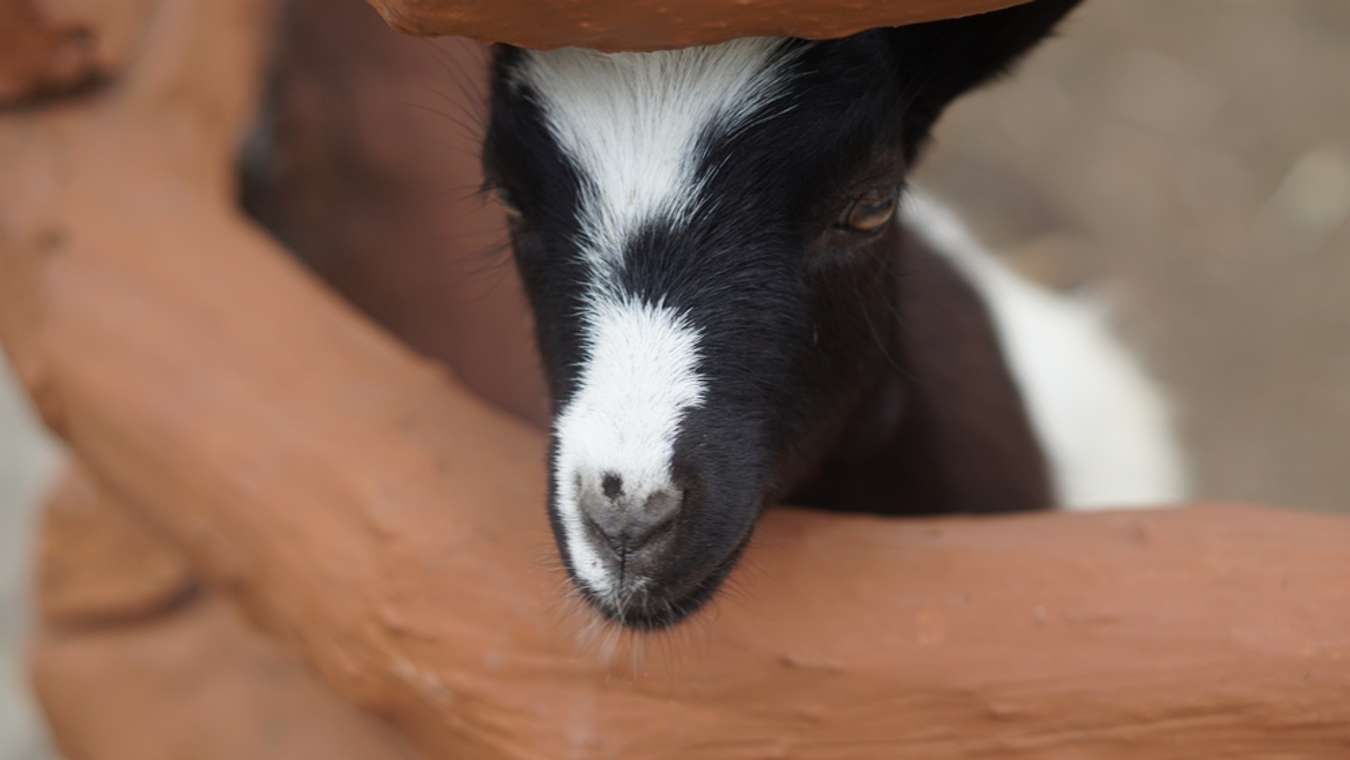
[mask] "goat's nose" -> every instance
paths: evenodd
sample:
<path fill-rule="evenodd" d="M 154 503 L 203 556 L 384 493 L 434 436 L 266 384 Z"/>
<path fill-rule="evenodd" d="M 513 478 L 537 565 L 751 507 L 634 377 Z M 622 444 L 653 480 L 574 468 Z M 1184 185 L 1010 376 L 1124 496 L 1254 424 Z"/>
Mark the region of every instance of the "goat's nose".
<path fill-rule="evenodd" d="M 682 504 L 681 494 L 672 488 L 666 487 L 643 493 L 634 492 L 625 486 L 622 476 L 614 473 L 604 473 L 597 482 L 582 486 L 578 500 L 581 513 L 592 544 L 604 557 L 606 563 L 626 575 L 653 575 L 658 569 L 672 541 L 676 516 Z"/>

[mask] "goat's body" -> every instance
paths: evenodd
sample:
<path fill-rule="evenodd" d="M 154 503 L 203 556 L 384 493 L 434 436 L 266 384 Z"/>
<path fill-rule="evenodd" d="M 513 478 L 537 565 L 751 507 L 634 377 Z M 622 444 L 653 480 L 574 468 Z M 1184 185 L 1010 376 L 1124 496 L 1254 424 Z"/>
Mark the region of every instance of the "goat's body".
<path fill-rule="evenodd" d="M 1185 473 L 1163 395 L 1109 328 L 1097 304 L 1050 292 L 1017 274 L 977 242 L 953 213 L 922 193 L 911 192 L 906 201 L 891 266 L 872 274 L 881 281 L 864 286 L 890 290 L 886 323 L 873 318 L 822 328 L 863 336 L 847 347 L 851 361 L 827 369 L 835 412 L 805 426 L 805 451 L 785 470 L 788 480 L 781 485 L 787 500 L 823 508 L 889 514 L 987 513 L 1053 508 L 1124 508 L 1165 504 L 1184 497 Z M 845 282 L 844 298 L 854 285 Z"/>
<path fill-rule="evenodd" d="M 980 293 L 998 333 L 1002 350 L 1019 390 L 1048 463 L 1057 506 L 1072 509 L 1115 508 L 1158 506 L 1179 501 L 1187 495 L 1187 473 L 1164 394 L 1110 329 L 1102 305 L 1053 293 L 1019 276 L 983 247 L 951 211 L 921 193 L 910 193 L 904 223 L 927 239 Z"/>

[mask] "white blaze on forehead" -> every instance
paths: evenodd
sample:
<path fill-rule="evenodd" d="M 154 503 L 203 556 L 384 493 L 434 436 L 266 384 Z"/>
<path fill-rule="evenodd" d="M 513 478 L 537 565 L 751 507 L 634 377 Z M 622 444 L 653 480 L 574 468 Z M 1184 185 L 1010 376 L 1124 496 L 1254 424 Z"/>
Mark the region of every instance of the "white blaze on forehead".
<path fill-rule="evenodd" d="M 597 489 L 604 474 L 612 472 L 622 478 L 624 491 L 640 504 L 646 495 L 671 487 L 670 460 L 683 411 L 701 405 L 706 387 L 697 372 L 699 334 L 679 314 L 664 306 L 629 300 L 599 300 L 588 317 L 586 357 L 578 378 L 577 390 L 555 421 L 558 444 L 555 466 L 556 500 L 575 572 L 597 593 L 607 594 L 612 584 L 600 560 L 584 538 L 578 501 L 578 484 Z"/>
<path fill-rule="evenodd" d="M 699 193 L 698 140 L 708 126 L 715 123 L 733 131 L 763 117 L 784 92 L 786 56 L 780 50 L 781 38 L 755 38 L 671 51 L 609 54 L 576 48 L 527 53 L 515 75 L 536 93 L 553 137 L 582 176 L 580 219 L 583 252 L 597 267 L 619 260 L 627 237 L 644 221 L 659 215 L 679 221 L 692 212 Z"/>

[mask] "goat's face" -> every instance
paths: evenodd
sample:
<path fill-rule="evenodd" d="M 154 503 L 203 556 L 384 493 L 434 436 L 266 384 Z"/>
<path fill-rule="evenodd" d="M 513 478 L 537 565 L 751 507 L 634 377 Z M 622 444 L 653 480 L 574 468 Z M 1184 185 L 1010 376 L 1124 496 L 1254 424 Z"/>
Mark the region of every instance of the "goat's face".
<path fill-rule="evenodd" d="M 664 627 L 697 609 L 715 591 L 747 543 L 764 502 L 787 485 L 786 463 L 802 459 L 802 434 L 832 407 L 819 381 L 824 366 L 846 375 L 848 337 L 821 327 L 844 323 L 866 332 L 874 308 L 882 319 L 893 304 L 851 294 L 875 291 L 891 260 L 897 228 L 891 222 L 907 164 L 943 106 L 1028 44 L 963 48 L 987 40 L 957 22 L 864 34 L 822 44 L 759 38 L 677 51 L 611 55 L 579 50 L 533 52 L 501 48 L 494 61 L 492 111 L 484 155 L 488 178 L 511 210 L 514 253 L 535 313 L 538 339 L 555 406 L 549 513 L 564 563 L 580 592 L 608 617 L 635 627 Z M 1059 2 L 1048 12 L 1027 15 L 1041 30 L 1073 3 Z"/>

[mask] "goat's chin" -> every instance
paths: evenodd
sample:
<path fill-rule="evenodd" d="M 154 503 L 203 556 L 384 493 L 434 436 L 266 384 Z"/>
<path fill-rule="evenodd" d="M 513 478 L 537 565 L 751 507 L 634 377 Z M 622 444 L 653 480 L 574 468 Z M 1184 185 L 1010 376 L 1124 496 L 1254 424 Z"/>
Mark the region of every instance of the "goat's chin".
<path fill-rule="evenodd" d="M 740 558 L 749 542 L 749 534 L 731 549 L 724 558 L 711 567 L 663 581 L 641 579 L 626 588 L 597 593 L 573 574 L 571 580 L 582 596 L 599 615 L 610 622 L 634 631 L 660 631 L 681 623 L 700 611 L 713 599 Z"/>

